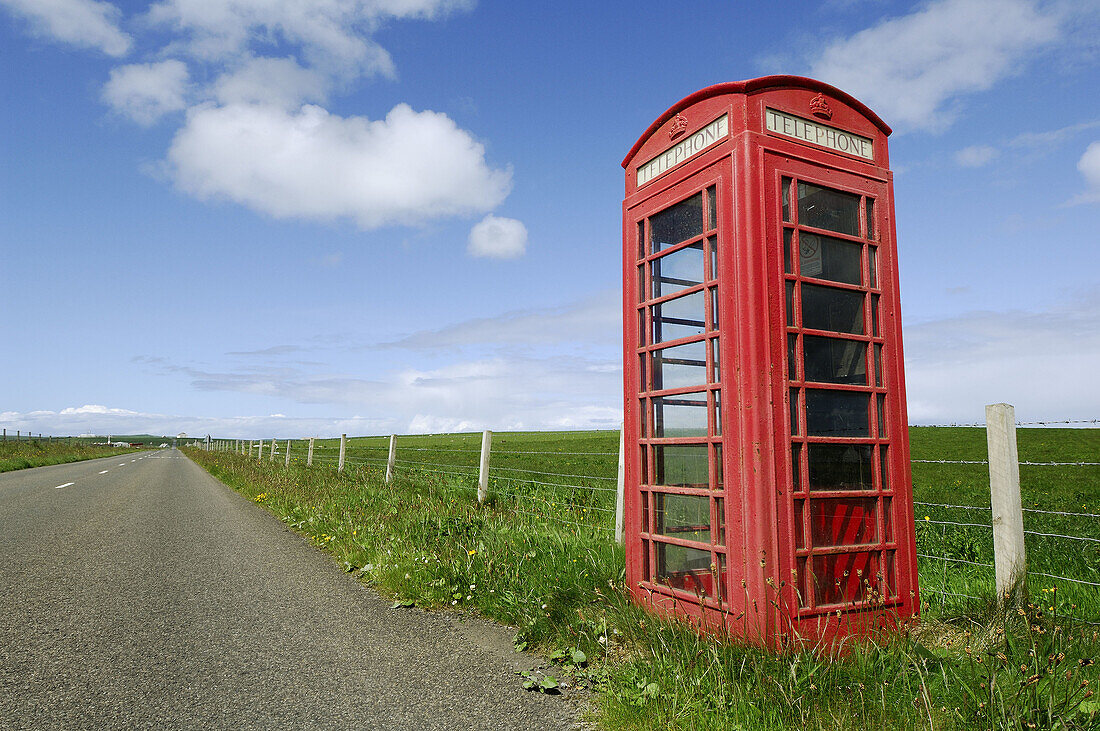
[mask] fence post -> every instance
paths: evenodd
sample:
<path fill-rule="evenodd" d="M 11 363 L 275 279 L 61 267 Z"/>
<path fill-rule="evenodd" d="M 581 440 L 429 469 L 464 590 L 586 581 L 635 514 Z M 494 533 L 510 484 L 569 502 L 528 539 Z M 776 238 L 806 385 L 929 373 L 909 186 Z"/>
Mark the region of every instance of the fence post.
<path fill-rule="evenodd" d="M 277 449 L 277 443 L 275 438 L 272 438 L 269 458 L 269 462 L 274 463 L 276 453 Z"/>
<path fill-rule="evenodd" d="M 624 539 L 624 501 L 625 479 L 625 423 L 621 423 L 620 430 L 619 450 L 617 476 L 616 505 L 615 530 L 615 538 L 618 543 L 623 543 Z"/>
<path fill-rule="evenodd" d="M 258 453 L 257 460 L 262 462 L 263 456 L 264 440 L 260 439 L 258 443 Z"/>
<path fill-rule="evenodd" d="M 483 435 L 481 449 L 478 488 L 477 496 L 479 504 L 484 503 L 488 496 L 488 485 L 490 454 L 491 449 L 492 433 L 490 430 L 484 430 Z"/>
<path fill-rule="evenodd" d="M 307 460 L 307 467 L 312 466 L 313 459 L 314 443 L 314 437 L 310 437 L 309 440 Z"/>
<path fill-rule="evenodd" d="M 395 464 L 396 452 L 396 435 L 391 435 L 389 443 L 389 448 L 385 478 L 385 483 L 390 483 L 392 479 Z"/>
<path fill-rule="evenodd" d="M 6 428 L 4 428 L 3 431 L 3 441 L 5 441 L 6 443 L 7 439 Z"/>
<path fill-rule="evenodd" d="M 288 439 L 286 445 L 285 466 L 289 468 L 290 461 L 291 441 L 292 440 Z"/>
<path fill-rule="evenodd" d="M 1027 599 L 1025 546 L 1019 476 L 1019 465 L 1014 410 L 1013 405 L 1003 404 L 986 405 L 987 440 L 995 561 L 996 587 L 999 605 L 1007 605 L 1010 601 L 1021 607 L 1026 605 Z"/>
<path fill-rule="evenodd" d="M 342 473 L 344 470 L 347 436 L 346 434 L 342 434 L 341 436 L 338 465 L 338 473 Z"/>

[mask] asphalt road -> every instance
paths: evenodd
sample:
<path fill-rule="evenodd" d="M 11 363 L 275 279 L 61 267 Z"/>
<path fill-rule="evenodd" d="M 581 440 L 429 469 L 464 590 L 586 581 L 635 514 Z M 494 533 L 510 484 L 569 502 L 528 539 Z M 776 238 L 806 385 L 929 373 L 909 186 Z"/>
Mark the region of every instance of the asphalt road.
<path fill-rule="evenodd" d="M 0 474 L 0 729 L 222 728 L 497 729 L 560 729 L 574 727 L 580 711 L 578 699 L 525 692 L 513 670 L 532 660 L 511 652 L 509 631 L 480 621 L 414 610 L 396 610 L 263 510 L 221 484 L 175 450 Z"/>

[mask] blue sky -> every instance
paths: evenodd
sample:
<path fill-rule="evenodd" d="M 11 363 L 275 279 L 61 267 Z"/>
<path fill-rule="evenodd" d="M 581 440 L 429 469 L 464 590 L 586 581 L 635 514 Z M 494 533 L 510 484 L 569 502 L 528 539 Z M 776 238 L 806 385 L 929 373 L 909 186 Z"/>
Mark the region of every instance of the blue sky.
<path fill-rule="evenodd" d="M 528 3 L 450 0 L 160 0 L 0 0 L 0 289 L 3 385 L 0 389 L 0 427 L 47 433 L 159 432 L 255 437 L 493 429 L 617 427 L 621 412 L 620 281 L 621 160 L 650 122 L 679 99 L 706 85 L 776 73 L 810 75 L 852 92 L 894 127 L 891 138 L 911 423 L 981 420 L 985 403 L 1013 402 L 1021 419 L 1100 418 L 1100 258 L 1096 247 L 1100 200 L 1100 3 L 1026 0 L 832 1 L 817 3 Z"/>

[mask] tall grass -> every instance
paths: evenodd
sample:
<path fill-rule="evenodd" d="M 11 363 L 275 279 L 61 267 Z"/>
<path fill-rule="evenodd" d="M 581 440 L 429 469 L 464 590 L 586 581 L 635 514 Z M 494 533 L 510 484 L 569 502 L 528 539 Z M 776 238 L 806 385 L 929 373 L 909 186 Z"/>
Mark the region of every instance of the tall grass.
<path fill-rule="evenodd" d="M 1037 587 L 1034 602 L 1019 613 L 998 613 L 984 574 L 971 575 L 952 566 L 944 578 L 942 562 L 921 561 L 921 583 L 978 597 L 966 600 L 925 592 L 923 622 L 842 649 L 812 648 L 775 654 L 736 642 L 701 636 L 690 626 L 651 617 L 624 598 L 622 551 L 605 530 L 612 517 L 590 508 L 613 504 L 613 493 L 551 486 L 556 482 L 584 486 L 584 481 L 514 472 L 514 479 L 496 482 L 491 502 L 478 508 L 474 496 L 477 435 L 401 439 L 405 459 L 392 485 L 382 481 L 385 439 L 351 439 L 347 472 L 341 475 L 331 466 L 304 467 L 305 448 L 295 443 L 291 468 L 225 453 L 188 452 L 216 476 L 268 509 L 361 578 L 402 606 L 446 607 L 474 611 L 517 628 L 516 643 L 557 657 L 573 681 L 600 689 L 598 716 L 604 727 L 637 729 L 1098 728 L 1098 706 L 1091 697 L 1100 640 L 1093 626 L 1063 619 L 1063 585 Z M 616 451 L 616 432 L 494 435 L 494 467 L 612 477 L 616 459 L 590 453 Z M 920 501 L 980 505 L 986 486 L 964 465 L 914 465 L 915 490 Z M 1037 486 L 1025 482 L 1025 502 L 1062 507 L 1096 492 L 1088 473 L 1070 472 L 1063 479 L 1044 475 Z M 963 459 L 979 454 L 978 443 L 960 429 L 924 431 L 913 430 L 914 458 Z M 919 528 L 920 550 L 984 557 L 985 545 L 965 528 L 929 524 Z M 1033 459 L 1030 443 L 1053 444 L 1050 461 L 1073 461 L 1094 448 L 1096 436 L 1033 434 L 1021 431 L 1021 459 Z M 1094 599 L 1082 596 L 1072 601 L 1074 613 L 1099 620 Z M 1042 558 L 1043 543 L 1031 560 L 1059 565 L 1064 557 Z M 503 455 L 508 452 L 551 452 L 555 455 Z"/>
<path fill-rule="evenodd" d="M 82 442 L 70 442 L 59 439 L 54 441 L 39 440 L 21 441 L 0 441 L 0 473 L 16 470 L 106 457 L 136 451 L 129 448 L 98 446 Z"/>

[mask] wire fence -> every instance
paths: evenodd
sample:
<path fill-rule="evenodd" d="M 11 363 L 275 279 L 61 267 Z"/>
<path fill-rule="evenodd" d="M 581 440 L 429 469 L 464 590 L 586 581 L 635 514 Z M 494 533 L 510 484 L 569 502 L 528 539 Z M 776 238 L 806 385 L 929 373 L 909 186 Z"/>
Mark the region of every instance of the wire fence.
<path fill-rule="evenodd" d="M 1033 602 L 1047 610 L 1086 624 L 1100 624 L 1100 513 L 1087 510 L 1100 492 L 1100 463 L 1083 454 L 1071 459 L 1020 459 L 1022 494 L 1050 499 L 1044 506 L 1037 502 L 1022 508 L 1027 559 L 1027 583 Z M 501 444 L 491 450 L 486 485 L 495 503 L 526 519 L 614 537 L 619 453 L 596 445 L 590 450 L 551 448 L 534 449 L 522 444 Z M 952 501 L 914 500 L 919 577 L 925 606 L 933 605 L 947 612 L 965 612 L 976 603 L 987 604 L 997 597 L 993 515 L 991 505 Z M 402 437 L 391 469 L 405 473 L 424 473 L 472 494 L 479 492 L 481 434 L 437 435 L 438 445 L 423 437 Z M 966 479 L 971 487 L 986 479 L 989 460 L 976 458 L 912 458 L 914 474 L 920 469 L 921 485 L 914 483 L 917 493 L 952 495 L 954 480 Z M 334 467 L 345 464 L 384 472 L 390 464 L 388 437 L 350 439 L 342 456 L 339 440 L 316 441 L 312 448 L 312 464 Z M 305 462 L 309 441 L 294 440 L 288 442 L 270 442 L 262 459 Z M 1075 486 L 1070 492 L 1083 510 L 1052 510 L 1064 496 L 1046 498 L 1068 484 Z M 1015 422 L 1017 426 L 1097 425 L 1100 419 Z M 985 428 L 985 424 L 952 424 L 940 426 Z M 239 442 L 234 447 L 255 457 L 256 446 L 246 450 Z M 610 432 L 604 442 L 619 435 Z"/>

